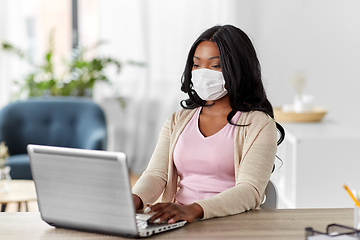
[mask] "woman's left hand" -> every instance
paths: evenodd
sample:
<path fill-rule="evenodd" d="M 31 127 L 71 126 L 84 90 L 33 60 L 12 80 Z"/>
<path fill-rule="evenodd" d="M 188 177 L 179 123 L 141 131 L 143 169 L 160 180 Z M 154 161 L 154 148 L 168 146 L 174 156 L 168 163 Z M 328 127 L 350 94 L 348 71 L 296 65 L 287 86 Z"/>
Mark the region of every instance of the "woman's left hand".
<path fill-rule="evenodd" d="M 195 219 L 204 217 L 203 216 L 203 210 L 201 206 L 196 203 L 194 203 L 187 205 L 183 205 L 172 203 L 157 203 L 157 204 L 150 206 L 151 210 L 150 212 L 156 212 L 151 218 L 149 222 L 152 223 L 155 221 L 157 223 L 161 223 L 165 221 L 167 221 L 169 224 L 174 223 L 180 220 L 184 220 L 188 222 L 189 223 L 193 222 Z"/>

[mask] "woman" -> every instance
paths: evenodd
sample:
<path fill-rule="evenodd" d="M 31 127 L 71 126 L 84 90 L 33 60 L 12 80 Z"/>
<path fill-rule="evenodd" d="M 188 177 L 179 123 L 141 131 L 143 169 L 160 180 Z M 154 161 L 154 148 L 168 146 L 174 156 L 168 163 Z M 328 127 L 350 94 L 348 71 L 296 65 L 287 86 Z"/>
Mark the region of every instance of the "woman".
<path fill-rule="evenodd" d="M 160 202 L 149 206 L 152 212 L 156 212 L 151 221 L 172 223 L 181 220 L 191 222 L 198 218 L 205 219 L 236 214 L 259 207 L 263 199 L 264 193 L 274 165 L 277 147 L 277 127 L 280 133 L 279 145 L 284 138 L 284 130 L 273 118 L 273 109 L 266 96 L 261 77 L 260 65 L 254 48 L 249 38 L 242 30 L 230 25 L 212 27 L 204 32 L 195 42 L 190 50 L 182 79 L 182 89 L 190 98 L 181 102 L 183 109 L 170 117 L 162 128 L 157 145 L 147 168 L 133 188 L 133 197 L 136 210 L 144 209 L 148 203 L 154 203 L 161 195 Z"/>

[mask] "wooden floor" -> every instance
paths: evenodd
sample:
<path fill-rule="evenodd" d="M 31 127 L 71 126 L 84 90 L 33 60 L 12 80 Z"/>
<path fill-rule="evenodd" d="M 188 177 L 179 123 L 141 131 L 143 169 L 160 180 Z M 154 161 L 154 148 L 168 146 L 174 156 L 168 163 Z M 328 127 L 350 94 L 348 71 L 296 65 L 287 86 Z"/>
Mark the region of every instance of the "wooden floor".
<path fill-rule="evenodd" d="M 37 212 L 39 211 L 38 206 L 36 201 L 32 201 L 28 202 L 28 208 L 29 212 Z M 14 203 L 9 203 L 6 208 L 6 212 L 17 212 L 18 210 L 18 204 Z M 139 177 L 138 175 L 130 174 L 130 178 L 131 186 L 132 186 L 135 184 Z M 25 204 L 23 202 L 20 207 L 20 211 L 23 212 L 27 211 L 26 210 Z"/>

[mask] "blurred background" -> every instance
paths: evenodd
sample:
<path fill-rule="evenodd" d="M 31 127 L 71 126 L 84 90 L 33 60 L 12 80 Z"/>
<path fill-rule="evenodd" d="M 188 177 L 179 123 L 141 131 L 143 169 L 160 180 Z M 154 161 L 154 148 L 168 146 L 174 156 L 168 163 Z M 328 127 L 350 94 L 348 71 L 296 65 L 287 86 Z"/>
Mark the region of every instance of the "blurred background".
<path fill-rule="evenodd" d="M 119 74 L 113 65 L 105 69 L 109 82 L 96 82 L 90 96 L 106 110 L 109 132 L 109 150 L 127 152 L 132 172 L 139 174 L 144 170 L 154 148 L 161 127 L 171 113 L 180 109 L 179 102 L 187 97 L 180 91 L 180 81 L 188 51 L 195 40 L 204 30 L 218 24 L 232 24 L 244 30 L 252 40 L 261 63 L 263 78 L 269 98 L 275 108 L 293 102 L 295 92 L 290 80 L 301 73 L 307 79 L 303 92 L 314 96 L 314 105 L 327 108 L 328 112 L 323 121 L 329 121 L 348 126 L 355 133 L 359 132 L 357 105 L 360 101 L 359 61 L 360 51 L 360 2 L 356 0 L 208 0 L 184 0 L 180 1 L 160 0 L 0 0 L 0 43 L 7 42 L 24 50 L 32 62 L 42 64 L 50 43 L 49 36 L 53 33 L 53 58 L 54 70 L 60 74 L 64 71 L 62 63 L 67 61 L 79 47 L 89 47 L 88 56 L 110 57 L 122 63 Z M 0 49 L 0 108 L 12 101 L 27 97 L 20 94 L 20 86 L 13 81 L 21 81 L 32 69 L 31 65 L 10 52 Z M 101 42 L 100 46 L 92 47 Z"/>

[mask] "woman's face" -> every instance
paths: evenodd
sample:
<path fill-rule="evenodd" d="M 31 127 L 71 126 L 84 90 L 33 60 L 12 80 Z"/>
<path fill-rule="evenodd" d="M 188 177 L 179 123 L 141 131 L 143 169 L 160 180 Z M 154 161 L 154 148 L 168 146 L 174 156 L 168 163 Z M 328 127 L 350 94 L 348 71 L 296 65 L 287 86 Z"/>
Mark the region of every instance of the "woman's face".
<path fill-rule="evenodd" d="M 206 41 L 202 41 L 197 47 L 194 54 L 193 61 L 194 63 L 192 69 L 193 70 L 204 68 L 222 72 L 221 71 L 219 53 L 219 51 L 217 46 L 214 42 Z"/>

